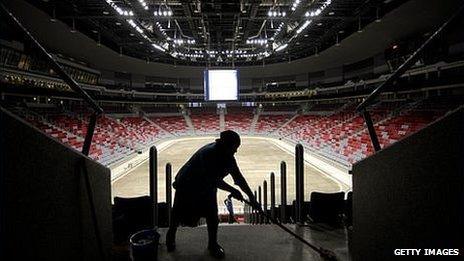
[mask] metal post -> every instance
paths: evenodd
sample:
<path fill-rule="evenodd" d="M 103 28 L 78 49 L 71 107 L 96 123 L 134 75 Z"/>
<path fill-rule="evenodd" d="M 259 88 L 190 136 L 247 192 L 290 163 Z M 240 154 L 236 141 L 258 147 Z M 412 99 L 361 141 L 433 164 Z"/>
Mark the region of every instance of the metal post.
<path fill-rule="evenodd" d="M 301 200 L 300 204 L 300 208 L 299 212 L 300 216 L 300 222 L 303 223 L 304 223 L 303 214 L 303 208 L 305 191 L 304 184 L 304 149 L 302 145 L 300 143 L 300 153 L 299 157 L 301 158 L 299 162 L 300 162 L 300 166 L 299 164 L 300 170 L 300 190 L 299 188 L 300 196 L 300 200 Z"/>
<path fill-rule="evenodd" d="M 373 122 L 368 111 L 365 108 L 362 112 L 367 128 L 371 139 L 371 141 L 375 151 L 379 151 L 381 149 L 377 134 L 376 133 L 373 123 Z"/>
<path fill-rule="evenodd" d="M 270 207 L 271 217 L 274 218 L 275 218 L 275 176 L 273 172 L 271 172 L 270 177 L 270 197 L 271 203 Z"/>
<path fill-rule="evenodd" d="M 90 151 L 91 144 L 95 128 L 97 119 L 97 113 L 93 113 L 90 117 L 90 119 L 87 130 L 83 146 L 82 151 L 83 154 L 87 156 L 89 155 Z"/>
<path fill-rule="evenodd" d="M 294 213 L 295 221 L 298 222 L 299 212 L 298 214 L 299 208 L 299 202 L 300 204 L 299 195 L 300 195 L 299 190 L 300 189 L 299 182 L 300 179 L 299 178 L 300 173 L 299 172 L 299 162 L 300 158 L 298 157 L 299 153 L 299 148 L 297 144 L 295 147 L 295 200 Z"/>
<path fill-rule="evenodd" d="M 251 223 L 250 207 L 246 204 L 243 205 L 246 206 L 246 215 L 247 219 L 246 223 Z"/>
<path fill-rule="evenodd" d="M 153 225 L 155 228 L 158 227 L 158 198 L 157 191 L 158 193 L 157 184 L 157 179 L 158 175 L 157 170 L 158 163 L 157 162 L 157 150 L 156 146 L 152 146 L 150 149 L 149 168 L 149 181 L 150 193 L 150 197 L 153 203 Z"/>
<path fill-rule="evenodd" d="M 167 213 L 168 225 L 172 224 L 171 223 L 171 218 L 172 198 L 172 186 L 171 188 L 172 180 L 172 167 L 170 163 L 167 163 L 166 166 L 166 197 L 167 209 Z"/>
<path fill-rule="evenodd" d="M 296 213 L 295 218 L 297 223 L 302 223 L 303 220 L 302 215 L 302 208 L 304 200 L 304 170 L 303 147 L 301 144 L 297 144 L 295 148 L 295 162 L 296 190 Z"/>
<path fill-rule="evenodd" d="M 257 224 L 257 211 L 253 209 L 252 210 L 252 214 L 253 222 L 251 223 L 256 224 Z M 254 198 L 257 199 L 257 192 L 255 189 L 254 194 Z"/>
<path fill-rule="evenodd" d="M 267 213 L 267 198 L 268 200 L 267 195 L 267 182 L 265 179 L 263 182 L 263 203 L 264 213 Z M 263 218 L 264 219 L 264 223 L 267 224 L 268 222 L 267 218 L 266 217 L 265 215 Z"/>
<path fill-rule="evenodd" d="M 282 161 L 280 166 L 281 178 L 281 216 L 280 218 L 282 223 L 286 223 L 286 214 L 287 198 L 286 171 L 286 165 L 285 161 Z"/>
<path fill-rule="evenodd" d="M 262 193 L 261 186 L 258 186 L 258 202 L 261 207 L 262 205 Z M 258 223 L 261 224 L 262 224 L 262 215 L 260 213 L 256 213 L 258 214 Z"/>

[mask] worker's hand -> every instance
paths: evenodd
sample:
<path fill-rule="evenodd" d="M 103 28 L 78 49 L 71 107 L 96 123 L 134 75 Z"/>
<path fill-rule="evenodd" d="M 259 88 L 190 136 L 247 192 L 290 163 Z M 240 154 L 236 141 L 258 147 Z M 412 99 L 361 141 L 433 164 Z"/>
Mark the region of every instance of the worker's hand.
<path fill-rule="evenodd" d="M 232 197 L 240 201 L 243 201 L 244 199 L 240 191 L 235 189 L 235 190 L 232 191 L 231 194 Z"/>

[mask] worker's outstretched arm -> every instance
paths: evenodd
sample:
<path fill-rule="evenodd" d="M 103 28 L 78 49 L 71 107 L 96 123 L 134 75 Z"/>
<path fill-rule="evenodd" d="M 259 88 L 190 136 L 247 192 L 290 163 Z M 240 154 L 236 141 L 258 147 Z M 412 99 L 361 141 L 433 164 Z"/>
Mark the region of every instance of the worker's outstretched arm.
<path fill-rule="evenodd" d="M 242 191 L 248 196 L 250 203 L 252 203 L 253 207 L 258 208 L 260 208 L 260 206 L 255 197 L 247 182 L 238 168 L 237 166 L 231 174 L 234 180 L 234 183 L 239 186 Z"/>
<path fill-rule="evenodd" d="M 224 190 L 230 192 L 235 199 L 239 200 L 243 200 L 243 197 L 241 193 L 236 189 L 225 182 L 226 181 L 220 180 L 217 185 L 219 189 Z"/>

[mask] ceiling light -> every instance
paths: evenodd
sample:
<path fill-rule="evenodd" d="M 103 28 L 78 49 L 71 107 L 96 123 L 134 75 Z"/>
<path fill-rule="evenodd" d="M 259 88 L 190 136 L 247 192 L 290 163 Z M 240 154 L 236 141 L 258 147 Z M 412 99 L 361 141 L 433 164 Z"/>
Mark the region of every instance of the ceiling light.
<path fill-rule="evenodd" d="M 72 23 L 72 27 L 70 31 L 71 33 L 75 33 L 76 31 L 75 25 L 75 21 L 73 18 Z"/>
<path fill-rule="evenodd" d="M 153 42 L 152 46 L 157 49 L 164 52 L 166 50 L 164 48 L 154 43 Z"/>
<path fill-rule="evenodd" d="M 286 47 L 287 49 L 288 44 L 284 44 L 279 46 L 274 50 L 277 52 L 278 52 L 285 49 Z"/>
<path fill-rule="evenodd" d="M 56 16 L 56 10 L 54 7 L 52 14 L 52 18 L 50 18 L 51 23 L 52 22 L 56 22 L 57 21 Z"/>
<path fill-rule="evenodd" d="M 294 11 L 295 11 L 300 3 L 300 0 L 295 0 L 292 5 L 291 10 Z"/>
<path fill-rule="evenodd" d="M 304 24 L 298 29 L 297 29 L 296 33 L 298 34 L 300 33 L 311 24 L 312 20 L 306 20 Z"/>

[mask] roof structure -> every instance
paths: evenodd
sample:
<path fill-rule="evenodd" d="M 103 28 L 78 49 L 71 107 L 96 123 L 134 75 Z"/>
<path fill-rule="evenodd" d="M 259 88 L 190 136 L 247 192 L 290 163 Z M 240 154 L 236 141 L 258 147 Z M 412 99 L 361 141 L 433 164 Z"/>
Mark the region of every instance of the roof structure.
<path fill-rule="evenodd" d="M 48 13 L 53 21 L 59 20 L 69 25 L 71 31 L 80 31 L 95 40 L 97 44 L 103 44 L 122 54 L 128 55 L 145 60 L 179 65 L 222 66 L 256 65 L 290 61 L 314 55 L 331 46 L 336 45 L 344 38 L 362 29 L 365 25 L 377 20 L 407 0 L 280 0 L 270 1 L 242 0 L 190 1 L 168 0 L 164 1 L 150 0 L 53 0 L 28 1 Z"/>

